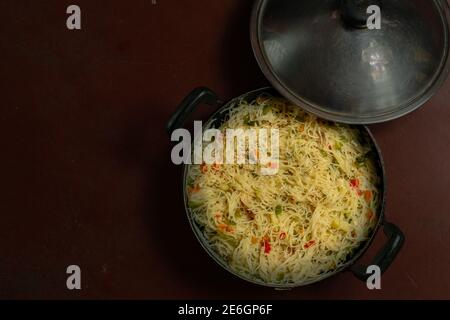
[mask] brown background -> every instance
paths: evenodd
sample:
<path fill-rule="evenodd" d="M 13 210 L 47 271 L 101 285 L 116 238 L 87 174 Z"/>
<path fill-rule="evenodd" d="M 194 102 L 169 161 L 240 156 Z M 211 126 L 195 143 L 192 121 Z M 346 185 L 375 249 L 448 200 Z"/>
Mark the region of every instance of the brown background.
<path fill-rule="evenodd" d="M 0 137 L 1 156 L 0 161 L 0 298 L 355 298 L 450 298 L 450 81 L 421 109 L 401 119 L 371 127 L 384 154 L 388 179 L 387 217 L 402 228 L 407 238 L 404 248 L 382 279 L 382 291 L 370 291 L 347 271 L 318 284 L 285 292 L 280 292 L 246 283 L 225 272 L 210 259 L 197 243 L 186 220 L 181 199 L 181 170 L 170 162 L 170 145 L 164 129 L 165 123 L 185 94 L 197 85 L 208 85 L 226 99 L 267 84 L 255 62 L 249 42 L 248 26 L 251 1 L 169 0 L 101 1 L 0 1 L 0 86 L 1 90 Z M 66 30 L 66 7 L 74 2 L 82 8 L 82 31 Z M 82 291 L 66 290 L 66 266 L 77 263 L 82 269 Z M 372 255 L 384 238 L 381 234 L 367 256 Z"/>

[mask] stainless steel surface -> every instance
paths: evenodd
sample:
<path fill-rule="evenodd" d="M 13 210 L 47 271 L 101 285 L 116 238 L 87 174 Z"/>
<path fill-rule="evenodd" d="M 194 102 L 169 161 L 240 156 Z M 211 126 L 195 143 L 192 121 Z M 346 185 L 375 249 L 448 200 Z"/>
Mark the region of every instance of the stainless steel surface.
<path fill-rule="evenodd" d="M 380 30 L 353 28 L 344 23 L 341 14 L 340 2 L 336 0 L 311 1 L 307 0 L 260 0 L 255 4 L 251 25 L 251 39 L 256 58 L 263 72 L 275 88 L 287 98 L 305 109 L 326 119 L 349 123 L 365 124 L 386 121 L 399 117 L 419 107 L 431 97 L 448 75 L 449 67 L 448 55 L 449 45 L 448 7 L 444 0 L 382 0 L 382 21 Z"/>

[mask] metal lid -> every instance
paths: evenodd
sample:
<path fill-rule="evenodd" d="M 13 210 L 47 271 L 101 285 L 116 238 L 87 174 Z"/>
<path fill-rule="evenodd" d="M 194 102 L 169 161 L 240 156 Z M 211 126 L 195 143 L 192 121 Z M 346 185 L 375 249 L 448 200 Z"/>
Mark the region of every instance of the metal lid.
<path fill-rule="evenodd" d="M 251 26 L 251 37 L 253 49 L 258 62 L 265 75 L 276 89 L 287 98 L 310 112 L 327 119 L 342 122 L 363 124 L 387 121 L 404 115 L 419 107 L 430 98 L 445 79 L 449 70 L 449 45 L 448 6 L 445 0 L 259 0 L 254 8 Z M 381 9 L 381 29 L 371 29 L 367 28 L 367 6 L 377 4 Z"/>

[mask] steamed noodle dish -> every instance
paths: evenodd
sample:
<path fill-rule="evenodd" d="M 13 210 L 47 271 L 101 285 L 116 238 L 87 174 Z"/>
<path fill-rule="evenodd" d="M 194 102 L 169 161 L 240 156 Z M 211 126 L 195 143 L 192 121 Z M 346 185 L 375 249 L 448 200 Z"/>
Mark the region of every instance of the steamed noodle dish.
<path fill-rule="evenodd" d="M 365 133 L 357 127 L 327 122 L 305 112 L 281 98 L 262 96 L 251 102 L 241 101 L 228 111 L 227 119 L 219 128 L 222 132 L 229 128 L 253 128 L 257 130 L 275 128 L 279 130 L 279 151 L 278 172 L 273 175 L 262 175 L 260 168 L 263 164 L 214 164 L 191 165 L 187 168 L 186 197 L 190 213 L 211 250 L 236 273 L 248 279 L 269 284 L 294 284 L 312 282 L 332 272 L 347 262 L 371 235 L 377 219 L 376 214 L 379 203 L 379 179 L 373 148 L 366 140 Z"/>

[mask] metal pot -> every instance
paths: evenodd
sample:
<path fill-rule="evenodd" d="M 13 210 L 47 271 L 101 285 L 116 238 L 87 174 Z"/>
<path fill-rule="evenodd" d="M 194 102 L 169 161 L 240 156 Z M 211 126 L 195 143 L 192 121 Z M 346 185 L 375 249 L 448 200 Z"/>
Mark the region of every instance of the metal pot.
<path fill-rule="evenodd" d="M 362 125 L 358 126 L 367 139 L 376 153 L 376 164 L 378 168 L 378 173 L 381 181 L 380 186 L 380 192 L 381 196 L 379 208 L 377 214 L 377 222 L 369 239 L 361 245 L 353 256 L 344 264 L 332 272 L 326 274 L 312 281 L 290 284 L 273 284 L 248 278 L 248 277 L 237 273 L 229 267 L 222 257 L 211 248 L 207 240 L 194 220 L 188 205 L 187 192 L 187 173 L 189 165 L 184 165 L 183 178 L 182 184 L 185 208 L 188 220 L 196 237 L 202 246 L 215 261 L 226 270 L 243 279 L 256 284 L 283 289 L 307 285 L 322 280 L 346 269 L 351 271 L 358 278 L 365 281 L 369 276 L 366 272 L 367 266 L 356 264 L 357 261 L 364 253 L 367 250 L 379 229 L 381 227 L 387 237 L 387 241 L 372 261 L 371 265 L 378 265 L 383 273 L 391 264 L 403 245 L 404 240 L 404 236 L 400 229 L 395 225 L 386 221 L 384 211 L 385 206 L 386 180 L 383 161 L 380 150 L 373 136 L 367 127 Z M 221 106 L 217 95 L 207 88 L 197 88 L 187 95 L 169 121 L 167 128 L 169 135 L 175 130 L 182 127 L 187 119 L 200 104 L 207 104 L 219 107 L 205 123 L 203 129 L 218 128 L 226 120 L 226 116 L 231 108 L 234 108 L 237 102 L 241 100 L 251 102 L 263 93 L 279 97 L 279 93 L 274 89 L 269 87 L 255 90 L 244 94 L 222 105 Z"/>

